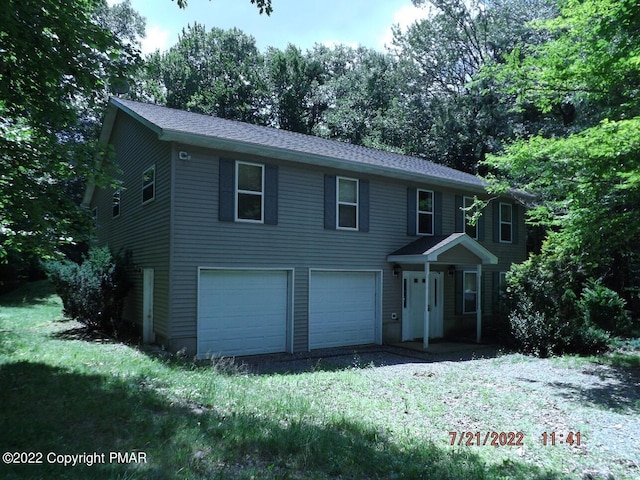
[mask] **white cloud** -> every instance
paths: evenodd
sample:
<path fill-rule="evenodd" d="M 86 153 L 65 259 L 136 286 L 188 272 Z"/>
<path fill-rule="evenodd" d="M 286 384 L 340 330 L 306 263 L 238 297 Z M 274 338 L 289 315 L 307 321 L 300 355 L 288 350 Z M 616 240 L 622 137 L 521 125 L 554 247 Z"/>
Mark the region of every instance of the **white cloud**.
<path fill-rule="evenodd" d="M 410 4 L 408 5 L 404 5 L 394 12 L 393 17 L 392 24 L 379 39 L 380 48 L 391 47 L 393 38 L 392 26 L 399 26 L 402 31 L 406 30 L 409 26 L 418 21 L 428 17 L 431 13 L 429 8 L 425 7 L 420 8 Z"/>
<path fill-rule="evenodd" d="M 156 50 L 165 51 L 169 46 L 169 42 L 171 34 L 171 30 L 164 29 L 157 25 L 151 25 L 146 27 L 146 35 L 141 42 L 141 49 L 143 54 L 148 54 L 153 52 Z"/>

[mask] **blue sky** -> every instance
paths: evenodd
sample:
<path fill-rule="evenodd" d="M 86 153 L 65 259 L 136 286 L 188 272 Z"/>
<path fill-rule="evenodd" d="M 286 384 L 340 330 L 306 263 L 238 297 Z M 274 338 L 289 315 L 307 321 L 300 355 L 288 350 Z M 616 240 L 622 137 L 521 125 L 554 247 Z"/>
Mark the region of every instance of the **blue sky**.
<path fill-rule="evenodd" d="M 164 50 L 176 43 L 179 34 L 184 27 L 195 22 L 203 24 L 209 29 L 215 27 L 227 29 L 236 27 L 255 38 L 258 48 L 263 51 L 270 46 L 282 49 L 291 43 L 305 50 L 317 43 L 328 44 L 347 44 L 353 46 L 362 45 L 380 50 L 391 41 L 391 26 L 397 24 L 405 26 L 426 15 L 426 10 L 414 8 L 410 0 L 272 0 L 274 11 L 271 16 L 260 15 L 256 7 L 247 0 L 188 0 L 188 7 L 184 10 L 179 9 L 173 0 L 131 0 L 132 7 L 147 19 L 147 37 L 143 42 L 143 52 L 148 53 L 157 49 Z M 109 0 L 109 3 L 116 3 L 122 0 Z"/>

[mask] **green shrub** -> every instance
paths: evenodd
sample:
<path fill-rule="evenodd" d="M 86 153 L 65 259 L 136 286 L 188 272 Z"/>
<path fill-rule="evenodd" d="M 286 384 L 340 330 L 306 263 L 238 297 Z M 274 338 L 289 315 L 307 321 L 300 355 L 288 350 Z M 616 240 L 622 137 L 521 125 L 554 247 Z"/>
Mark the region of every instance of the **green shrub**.
<path fill-rule="evenodd" d="M 594 283 L 588 283 L 583 268 L 575 263 L 575 258 L 567 255 L 558 255 L 551 247 L 539 254 L 531 256 L 527 261 L 512 267 L 506 278 L 506 287 L 503 299 L 508 315 L 510 330 L 517 348 L 524 352 L 543 357 L 565 353 L 596 353 L 606 349 L 610 341 L 609 335 L 602 327 L 605 318 L 613 318 L 616 324 L 622 324 L 624 315 L 624 301 L 612 291 L 600 285 L 596 288 Z"/>
<path fill-rule="evenodd" d="M 547 357 L 553 355 L 557 350 L 560 343 L 561 332 L 559 323 L 557 317 L 549 319 L 542 313 L 534 309 L 532 301 L 523 297 L 521 305 L 510 312 L 508 317 L 512 333 L 521 351 L 541 357 Z"/>
<path fill-rule="evenodd" d="M 616 292 L 602 285 L 600 281 L 589 279 L 586 284 L 577 305 L 580 312 L 587 322 L 595 325 L 609 332 L 616 334 L 625 335 L 631 332 L 631 319 L 629 314 L 626 309 L 626 301 Z"/>
<path fill-rule="evenodd" d="M 107 247 L 92 248 L 80 264 L 66 260 L 45 263 L 45 268 L 50 278 L 63 302 L 64 311 L 66 315 L 81 322 L 91 329 L 101 330 L 106 333 L 117 335 L 121 328 L 123 321 L 122 316 L 124 300 L 130 287 L 127 272 L 129 263 L 128 255 L 113 257 Z"/>

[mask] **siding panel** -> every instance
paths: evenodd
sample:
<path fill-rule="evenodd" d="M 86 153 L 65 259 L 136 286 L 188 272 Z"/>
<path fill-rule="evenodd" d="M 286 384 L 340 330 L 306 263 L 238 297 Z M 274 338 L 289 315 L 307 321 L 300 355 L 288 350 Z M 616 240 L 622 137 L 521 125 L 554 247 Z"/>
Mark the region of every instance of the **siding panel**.
<path fill-rule="evenodd" d="M 154 268 L 154 329 L 160 337 L 168 338 L 172 335 L 169 327 L 170 309 L 169 303 L 170 195 L 171 161 L 171 145 L 158 141 L 152 132 L 119 111 L 110 141 L 115 147 L 115 160 L 122 172 L 118 179 L 122 182 L 120 216 L 112 219 L 111 204 L 113 190 L 109 188 L 96 188 L 90 208 L 98 207 L 98 227 L 96 231 L 98 245 L 108 245 L 115 253 L 131 249 L 133 262 L 137 268 L 133 275 L 133 287 L 126 300 L 125 315 L 127 320 L 142 324 L 142 268 Z M 155 163 L 155 199 L 142 206 L 142 173 Z"/>

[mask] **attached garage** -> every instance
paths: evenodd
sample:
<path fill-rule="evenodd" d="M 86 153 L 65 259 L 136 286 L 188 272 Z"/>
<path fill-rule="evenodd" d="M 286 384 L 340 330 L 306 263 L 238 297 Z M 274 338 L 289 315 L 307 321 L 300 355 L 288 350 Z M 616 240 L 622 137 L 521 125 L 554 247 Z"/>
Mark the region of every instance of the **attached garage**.
<path fill-rule="evenodd" d="M 292 302 L 292 270 L 228 270 L 199 268 L 197 348 L 199 358 L 211 355 L 248 355 L 283 352 L 288 351 L 290 333 Z"/>
<path fill-rule="evenodd" d="M 381 343 L 381 271 L 337 271 L 311 270 L 309 292 L 309 348 L 313 349 L 376 343 Z"/>

